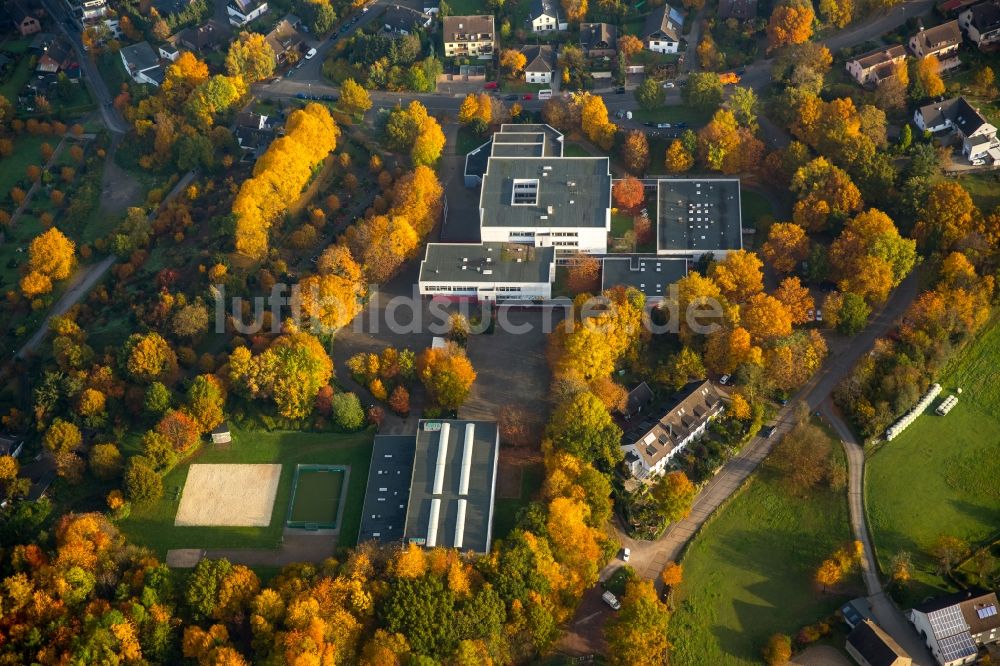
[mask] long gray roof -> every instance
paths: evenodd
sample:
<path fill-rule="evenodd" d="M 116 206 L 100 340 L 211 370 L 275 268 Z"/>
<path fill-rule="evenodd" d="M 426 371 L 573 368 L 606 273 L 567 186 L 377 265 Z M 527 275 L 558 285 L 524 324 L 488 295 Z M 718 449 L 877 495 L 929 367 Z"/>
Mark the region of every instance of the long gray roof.
<path fill-rule="evenodd" d="M 641 292 L 649 299 L 659 299 L 665 297 L 669 286 L 687 275 L 687 258 L 667 258 L 632 256 L 626 257 L 605 257 L 602 263 L 602 291 L 618 286 L 633 287 Z"/>
<path fill-rule="evenodd" d="M 458 243 L 429 243 L 426 247 L 425 257 L 421 264 L 419 281 L 427 283 L 436 281 L 447 282 L 463 281 L 470 284 L 491 283 L 549 283 L 555 258 L 555 249 L 551 247 L 535 247 L 523 244 L 487 242 L 474 244 Z"/>
<path fill-rule="evenodd" d="M 658 181 L 657 204 L 657 251 L 684 251 L 696 253 L 742 249 L 740 197 L 740 181 L 736 179 L 662 179 Z"/>
<path fill-rule="evenodd" d="M 482 227 L 506 227 L 530 229 L 538 227 L 605 227 L 611 204 L 611 179 L 608 157 L 561 157 L 519 158 L 491 157 L 483 178 L 480 202 Z M 515 180 L 529 188 L 534 184 L 535 197 L 527 203 L 513 204 Z"/>
<path fill-rule="evenodd" d="M 489 552 L 492 539 L 492 524 L 498 453 L 498 430 L 496 422 L 456 420 L 419 420 L 416 438 L 416 448 L 404 534 L 404 540 L 428 546 L 454 547 L 462 551 Z"/>
<path fill-rule="evenodd" d="M 374 438 L 371 462 L 363 507 L 358 543 L 373 540 L 385 543 L 402 541 L 416 446 L 416 435 L 379 435 Z"/>

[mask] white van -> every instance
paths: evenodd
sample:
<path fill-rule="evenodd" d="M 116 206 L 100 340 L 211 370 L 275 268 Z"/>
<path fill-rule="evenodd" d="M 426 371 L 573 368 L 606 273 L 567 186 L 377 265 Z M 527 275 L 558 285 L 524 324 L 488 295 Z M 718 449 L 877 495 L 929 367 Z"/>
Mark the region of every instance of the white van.
<path fill-rule="evenodd" d="M 553 92 L 551 89 L 542 89 L 538 91 L 538 100 L 544 100 L 551 99 Z"/>
<path fill-rule="evenodd" d="M 605 591 L 602 596 L 602 600 L 614 610 L 620 610 L 621 606 L 619 601 L 614 594 L 610 591 Z"/>

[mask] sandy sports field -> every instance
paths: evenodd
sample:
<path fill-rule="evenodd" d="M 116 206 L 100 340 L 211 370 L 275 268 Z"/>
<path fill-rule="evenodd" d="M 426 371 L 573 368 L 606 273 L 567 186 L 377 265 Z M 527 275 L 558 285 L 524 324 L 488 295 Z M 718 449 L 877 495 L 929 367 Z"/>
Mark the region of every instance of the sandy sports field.
<path fill-rule="evenodd" d="M 269 525 L 282 467 L 280 464 L 192 464 L 189 469 L 175 520 L 175 526 L 240 526 L 265 527 Z"/>

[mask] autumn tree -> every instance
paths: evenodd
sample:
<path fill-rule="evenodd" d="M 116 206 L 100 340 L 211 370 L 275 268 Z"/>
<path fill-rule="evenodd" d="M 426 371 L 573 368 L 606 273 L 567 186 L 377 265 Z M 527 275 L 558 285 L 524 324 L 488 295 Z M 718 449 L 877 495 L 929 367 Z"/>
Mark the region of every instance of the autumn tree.
<path fill-rule="evenodd" d="M 761 348 L 752 344 L 750 334 L 745 328 L 739 327 L 732 328 L 722 328 L 708 337 L 705 355 L 705 364 L 710 371 L 717 374 L 731 374 L 742 364 L 761 365 L 763 356 Z"/>
<path fill-rule="evenodd" d="M 819 13 L 825 23 L 837 28 L 843 28 L 852 21 L 854 12 L 854 4 L 853 0 L 819 0 L 818 7 Z"/>
<path fill-rule="evenodd" d="M 841 291 L 857 293 L 873 304 L 884 302 L 890 290 L 901 282 L 909 273 L 916 261 L 916 241 L 903 238 L 888 215 L 876 209 L 869 209 L 849 220 L 840 236 L 831 245 L 829 253 L 830 262 Z"/>
<path fill-rule="evenodd" d="M 372 102 L 368 91 L 351 78 L 347 78 L 341 85 L 341 89 L 340 98 L 337 103 L 339 108 L 349 115 L 360 116 L 369 110 L 372 106 Z"/>
<path fill-rule="evenodd" d="M 667 639 L 667 632 L 670 614 L 667 606 L 659 600 L 652 582 L 647 580 L 632 580 L 627 583 L 619 612 L 613 615 L 605 627 L 604 633 L 609 647 L 609 663 L 622 665 L 651 666 L 667 663 L 670 645 Z"/>
<path fill-rule="evenodd" d="M 523 70 L 527 63 L 526 55 L 518 49 L 510 48 L 501 50 L 499 58 L 499 63 L 501 68 L 506 71 L 508 78 L 514 79 Z"/>
<path fill-rule="evenodd" d="M 647 110 L 651 110 L 663 106 L 665 99 L 665 91 L 660 83 L 651 77 L 647 77 L 636 88 L 633 94 L 640 107 Z"/>
<path fill-rule="evenodd" d="M 163 493 L 163 484 L 161 476 L 153 468 L 143 456 L 134 456 L 128 460 L 124 478 L 125 490 L 130 500 L 137 504 L 150 504 L 160 499 Z"/>
<path fill-rule="evenodd" d="M 795 223 L 775 223 L 770 226 L 767 240 L 762 248 L 762 255 L 774 269 L 784 273 L 791 273 L 799 263 L 808 257 L 810 244 L 803 227 Z"/>
<path fill-rule="evenodd" d="M 624 58 L 625 62 L 631 62 L 632 58 L 643 50 L 644 46 L 641 39 L 633 35 L 623 35 L 617 39 L 617 52 L 620 58 Z"/>
<path fill-rule="evenodd" d="M 607 408 L 593 393 L 583 391 L 568 400 L 555 411 L 547 429 L 547 436 L 555 448 L 568 453 L 586 462 L 596 462 L 604 469 L 610 470 L 622 457 L 620 449 L 621 430 L 613 421 Z"/>
<path fill-rule="evenodd" d="M 694 157 L 685 147 L 683 143 L 680 139 L 674 139 L 669 146 L 666 152 L 665 157 L 664 164 L 667 171 L 674 174 L 682 173 L 690 170 L 694 163 Z"/>
<path fill-rule="evenodd" d="M 262 34 L 254 32 L 241 32 L 236 40 L 232 41 L 226 56 L 225 65 L 228 75 L 242 79 L 247 86 L 270 77 L 274 71 L 276 60 L 273 50 Z"/>
<path fill-rule="evenodd" d="M 817 485 L 828 474 L 831 451 L 830 438 L 818 427 L 807 422 L 796 426 L 779 441 L 775 448 L 775 455 L 768 458 L 768 465 L 777 471 L 783 480 L 795 494 L 803 494 Z"/>
<path fill-rule="evenodd" d="M 723 260 L 712 265 L 709 272 L 709 277 L 713 279 L 722 291 L 723 295 L 732 303 L 743 303 L 763 290 L 763 264 L 755 253 L 743 250 L 728 253 Z"/>
<path fill-rule="evenodd" d="M 587 14 L 588 0 L 561 0 L 561 5 L 566 19 L 570 22 L 576 24 L 584 20 Z"/>
<path fill-rule="evenodd" d="M 209 322 L 209 314 L 205 305 L 198 301 L 181 306 L 173 315 L 171 322 L 171 328 L 176 335 L 183 338 L 194 338 L 205 332 L 208 328 Z"/>
<path fill-rule="evenodd" d="M 329 331 L 338 329 L 346 325 L 360 313 L 366 293 L 366 287 L 361 268 L 354 259 L 346 245 L 331 245 L 322 254 L 317 262 L 317 274 L 306 277 L 300 282 L 298 296 L 302 309 L 321 330 Z"/>
<path fill-rule="evenodd" d="M 29 270 L 46 276 L 52 280 L 62 280 L 68 278 L 71 274 L 75 265 L 75 244 L 60 231 L 54 227 L 32 239 L 28 249 L 28 264 Z"/>
<path fill-rule="evenodd" d="M 417 373 L 433 401 L 442 408 L 456 411 L 465 401 L 476 377 L 476 373 L 464 351 L 452 342 L 444 348 L 427 348 L 417 358 Z"/>
<path fill-rule="evenodd" d="M 691 72 L 682 90 L 683 101 L 687 104 L 704 109 L 711 109 L 716 107 L 721 103 L 723 94 L 723 86 L 718 75 L 711 72 Z"/>
<path fill-rule="evenodd" d="M 611 148 L 617 127 L 609 119 L 608 112 L 602 97 L 585 93 L 577 96 L 576 103 L 580 108 L 581 128 L 588 138 L 597 145 L 607 150 Z"/>
<path fill-rule="evenodd" d="M 980 224 L 981 216 L 970 195 L 958 181 L 949 180 L 931 186 L 924 203 L 919 210 L 913 234 L 923 250 L 946 252 L 950 250 Z"/>
<path fill-rule="evenodd" d="M 819 157 L 798 169 L 792 177 L 791 188 L 798 196 L 793 212 L 793 218 L 796 223 L 813 232 L 825 230 L 830 219 L 841 221 L 851 214 L 860 210 L 863 204 L 860 192 L 845 171 L 833 165 L 825 158 Z"/>
<path fill-rule="evenodd" d="M 754 169 L 763 157 L 764 149 L 763 143 L 748 128 L 739 126 L 732 111 L 725 109 L 719 109 L 714 114 L 711 121 L 699 130 L 697 144 L 698 159 L 708 168 L 730 174 Z"/>
<path fill-rule="evenodd" d="M 171 379 L 177 371 L 177 357 L 167 341 L 155 331 L 145 334 L 133 333 L 126 341 L 122 350 L 122 364 L 125 370 L 132 378 L 146 383 Z"/>
<path fill-rule="evenodd" d="M 763 659 L 767 666 L 782 666 L 788 663 L 791 658 L 792 651 L 791 646 L 791 640 L 787 635 L 777 634 L 773 634 L 768 640 L 762 652 Z"/>
<path fill-rule="evenodd" d="M 226 396 L 225 388 L 215 375 L 208 374 L 198 375 L 193 379 L 188 389 L 184 412 L 195 420 L 203 433 L 209 432 L 223 421 Z"/>
<path fill-rule="evenodd" d="M 812 34 L 812 26 L 815 19 L 815 15 L 811 2 L 807 0 L 788 0 L 775 6 L 773 10 L 767 27 L 768 45 L 768 52 L 783 47 L 802 43 L 808 41 Z"/>
<path fill-rule="evenodd" d="M 923 97 L 938 97 L 944 94 L 945 90 L 944 84 L 939 72 L 941 68 L 940 62 L 936 55 L 930 54 L 918 60 L 916 66 L 916 77 L 920 87 L 915 89 L 923 93 L 921 96 L 919 92 L 914 94 Z"/>
<path fill-rule="evenodd" d="M 910 553 L 905 551 L 900 551 L 892 556 L 890 561 L 889 572 L 890 578 L 894 585 L 899 586 L 905 586 L 912 578 L 913 571 L 912 564 L 912 559 Z"/>
<path fill-rule="evenodd" d="M 113 479 L 119 475 L 123 469 L 124 461 L 120 451 L 116 445 L 111 443 L 95 444 L 90 450 L 88 462 L 91 471 L 97 479 L 108 480 Z"/>
<path fill-rule="evenodd" d="M 808 289 L 801 284 L 800 279 L 796 276 L 785 277 L 774 294 L 775 298 L 785 305 L 791 316 L 793 324 L 801 324 L 809 321 L 809 311 L 814 309 L 815 303 Z"/>
<path fill-rule="evenodd" d="M 699 42 L 696 51 L 701 68 L 707 71 L 717 71 L 724 68 L 726 63 L 724 54 L 719 51 L 714 40 L 711 36 L 711 33 L 705 33 Z"/>
<path fill-rule="evenodd" d="M 594 293 L 600 288 L 600 273 L 601 267 L 600 262 L 597 258 L 586 255 L 577 255 L 569 264 L 567 268 L 567 287 L 573 294 L 588 293 Z"/>
<path fill-rule="evenodd" d="M 751 339 L 755 341 L 763 341 L 786 336 L 791 333 L 792 321 L 792 316 L 785 305 L 775 297 L 762 293 L 758 293 L 749 298 L 740 310 L 741 323 L 751 335 Z"/>
<path fill-rule="evenodd" d="M 637 209 L 645 200 L 645 190 L 642 182 L 635 177 L 629 176 L 615 182 L 613 189 L 613 197 L 615 202 L 618 207 L 626 209 Z"/>
<path fill-rule="evenodd" d="M 674 587 L 678 585 L 682 582 L 683 574 L 683 566 L 675 561 L 669 561 L 661 572 L 660 579 L 665 586 Z"/>
<path fill-rule="evenodd" d="M 968 553 L 969 547 L 965 541 L 957 537 L 949 535 L 942 535 L 936 539 L 930 549 L 930 554 L 938 561 L 938 572 L 945 576 L 950 576 L 953 568 L 956 564 L 964 559 Z"/>
<path fill-rule="evenodd" d="M 673 471 L 662 476 L 649 491 L 651 495 L 665 521 L 670 524 L 686 517 L 689 513 L 694 499 L 697 494 L 697 489 L 683 471 Z"/>
<path fill-rule="evenodd" d="M 82 436 L 78 427 L 74 424 L 59 418 L 55 418 L 43 437 L 43 444 L 50 451 L 54 453 L 66 453 L 71 452 L 81 445 L 82 441 Z"/>
<path fill-rule="evenodd" d="M 645 133 L 639 130 L 635 130 L 628 133 L 622 147 L 622 159 L 627 170 L 632 174 L 639 176 L 643 175 L 649 165 L 649 150 L 648 141 Z"/>

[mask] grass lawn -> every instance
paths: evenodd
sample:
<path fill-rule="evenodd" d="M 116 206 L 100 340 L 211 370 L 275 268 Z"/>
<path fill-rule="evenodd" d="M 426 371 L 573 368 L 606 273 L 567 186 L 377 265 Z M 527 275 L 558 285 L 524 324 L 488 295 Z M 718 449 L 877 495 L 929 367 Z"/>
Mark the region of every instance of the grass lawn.
<path fill-rule="evenodd" d="M 760 650 L 772 632 L 794 634 L 800 627 L 829 615 L 846 599 L 861 591 L 857 574 L 833 592 L 822 593 L 812 581 L 818 565 L 838 547 L 851 540 L 846 491 L 833 492 L 823 483 L 804 498 L 790 495 L 785 484 L 769 469 L 762 469 L 703 529 L 689 547 L 683 560 L 684 581 L 677 594 L 678 608 L 670 624 L 673 665 L 701 664 L 760 664 Z M 835 443 L 834 454 L 843 459 L 843 450 Z"/>
<path fill-rule="evenodd" d="M 22 133 L 15 138 L 11 156 L 0 159 L 0 197 L 6 201 L 9 211 L 13 212 L 15 206 L 9 199 L 9 191 L 22 180 L 26 182 L 21 185 L 26 192 L 30 185 L 27 181 L 26 168 L 31 165 L 42 166 L 42 158 L 40 152 L 41 144 L 48 142 L 54 148 L 60 142 L 58 137 L 45 136 Z"/>
<path fill-rule="evenodd" d="M 481 137 L 468 125 L 463 125 L 458 128 L 457 139 L 454 150 L 456 155 L 465 155 L 488 141 L 490 139 Z"/>
<path fill-rule="evenodd" d="M 453 2 L 448 2 L 452 16 L 461 16 L 485 14 L 492 14 L 493 12 L 487 10 L 486 3 L 482 0 L 456 0 Z"/>
<path fill-rule="evenodd" d="M 22 90 L 32 74 L 31 59 L 26 57 L 22 57 L 17 60 L 10 73 L 0 86 L 0 93 L 9 100 L 16 102 L 18 93 Z"/>
<path fill-rule="evenodd" d="M 710 113 L 687 105 L 669 105 L 650 110 L 640 109 L 633 112 L 633 118 L 641 122 L 654 122 L 658 123 L 665 122 L 670 123 L 687 122 L 691 129 L 696 129 L 707 123 L 710 119 Z"/>
<path fill-rule="evenodd" d="M 992 212 L 995 207 L 1000 206 L 1000 174 L 993 172 L 980 173 L 964 175 L 957 180 L 969 193 L 975 203 L 985 215 Z"/>
<path fill-rule="evenodd" d="M 899 551 L 910 551 L 914 566 L 914 581 L 907 593 L 907 601 L 914 601 L 950 588 L 947 582 L 936 574 L 936 564 L 926 551 L 940 535 L 957 536 L 975 545 L 995 535 L 1000 523 L 1000 416 L 1000 323 L 996 320 L 951 363 L 939 380 L 943 388 L 941 399 L 963 387 L 958 405 L 945 417 L 935 415 L 932 408 L 898 437 L 875 452 L 867 465 L 866 493 L 869 521 L 881 567 L 885 570 L 892 556 Z"/>
<path fill-rule="evenodd" d="M 763 194 L 742 187 L 740 194 L 742 222 L 742 226 L 746 228 L 758 228 L 758 224 L 761 218 L 767 216 L 774 216 L 775 213 L 769 199 Z"/>
<path fill-rule="evenodd" d="M 516 499 L 511 498 L 507 499 L 501 498 L 496 499 L 494 510 L 493 535 L 494 539 L 504 539 L 516 525 L 518 512 L 524 507 L 528 505 L 542 486 L 544 478 L 544 467 L 540 464 L 526 466 L 523 470 L 521 484 L 521 497 Z"/>
<path fill-rule="evenodd" d="M 583 146 L 578 143 L 570 142 L 565 142 L 563 149 L 563 157 L 590 157 L 591 153 L 586 150 Z"/>
<path fill-rule="evenodd" d="M 150 547 L 162 557 L 168 549 L 197 547 L 204 548 L 275 548 L 281 536 L 287 515 L 296 463 L 306 463 L 351 465 L 350 478 L 339 541 L 342 546 L 356 544 L 369 468 L 373 434 L 368 431 L 353 434 L 317 433 L 282 431 L 275 432 L 234 430 L 231 448 L 220 449 L 208 444 L 193 458 L 169 473 L 164 480 L 165 498 L 150 507 L 134 509 L 130 517 L 120 525 L 131 541 Z M 282 471 L 269 527 L 174 527 L 174 517 L 179 503 L 169 498 L 174 487 L 183 487 L 191 463 L 239 464 L 282 463 Z"/>

